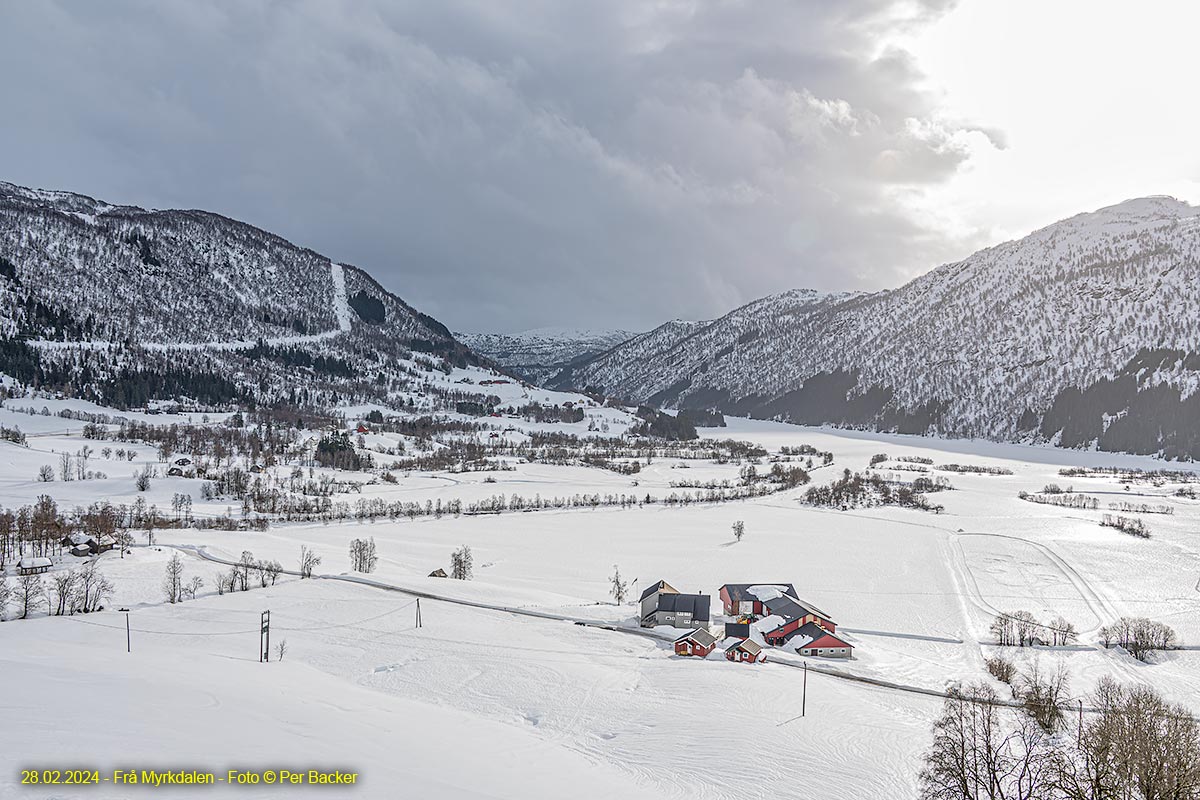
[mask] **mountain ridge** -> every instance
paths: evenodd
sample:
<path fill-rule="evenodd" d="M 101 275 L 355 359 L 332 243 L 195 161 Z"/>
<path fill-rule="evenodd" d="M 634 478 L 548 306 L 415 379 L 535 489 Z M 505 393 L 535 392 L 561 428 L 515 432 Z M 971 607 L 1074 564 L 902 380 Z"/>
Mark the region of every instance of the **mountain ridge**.
<path fill-rule="evenodd" d="M 207 382 L 223 388 L 211 398 L 283 402 L 323 401 L 348 394 L 365 399 L 399 402 L 411 399 L 418 379 L 417 354 L 429 364 L 492 366 L 457 340 L 444 325 L 406 303 L 359 267 L 344 264 L 244 222 L 201 210 L 152 210 L 112 204 L 76 193 L 33 189 L 0 182 L 0 370 L 27 382 L 109 401 L 129 376 L 150 375 L 145 388 L 121 399 L 141 401 L 148 392 L 182 389 L 205 392 Z"/>
<path fill-rule="evenodd" d="M 1182 421 L 1156 436 L 1150 409 L 1142 409 L 1152 394 L 1178 393 L 1152 403 L 1172 420 L 1184 420 L 1196 402 L 1197 373 L 1192 368 L 1200 337 L 1200 208 L 1166 196 L 1134 199 L 1072 217 L 934 269 L 898 288 L 874 293 L 829 295 L 798 289 L 755 300 L 699 328 L 682 330 L 664 326 L 552 376 L 546 384 L 555 388 L 584 387 L 655 405 L 717 408 L 726 412 L 801 422 L 1006 440 L 1036 440 L 1200 458 L 1200 442 Z M 1150 372 L 1140 365 L 1162 353 Z"/>

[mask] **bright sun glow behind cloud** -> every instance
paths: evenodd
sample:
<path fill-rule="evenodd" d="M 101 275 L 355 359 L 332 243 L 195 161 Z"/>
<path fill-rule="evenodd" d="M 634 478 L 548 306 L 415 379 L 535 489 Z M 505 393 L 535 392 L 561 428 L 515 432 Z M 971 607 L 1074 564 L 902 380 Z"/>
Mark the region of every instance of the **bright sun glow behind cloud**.
<path fill-rule="evenodd" d="M 998 148 L 982 135 L 971 136 L 972 157 L 952 180 L 928 190 L 915 203 L 953 226 L 990 229 L 994 240 L 1010 238 L 1061 218 L 1137 196 L 1166 193 L 1194 203 L 1200 202 L 1200 77 L 1195 54 L 1195 36 L 1200 27 L 1200 4 L 1166 0 L 1133 3 L 1104 0 L 1061 2 L 965 0 L 956 9 L 903 45 L 914 54 L 933 87 L 945 93 L 944 114 L 991 131 Z"/>

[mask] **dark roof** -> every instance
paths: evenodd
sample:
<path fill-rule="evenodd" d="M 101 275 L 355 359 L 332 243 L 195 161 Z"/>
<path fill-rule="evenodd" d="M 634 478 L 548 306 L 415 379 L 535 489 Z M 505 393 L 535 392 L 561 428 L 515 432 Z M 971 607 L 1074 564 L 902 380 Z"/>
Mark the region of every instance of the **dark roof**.
<path fill-rule="evenodd" d="M 827 614 L 808 603 L 799 601 L 792 597 L 783 596 L 762 602 L 764 606 L 771 614 L 781 616 L 787 619 L 797 619 L 809 614 L 813 614 L 824 619 L 829 619 Z"/>
<path fill-rule="evenodd" d="M 681 636 L 675 640 L 677 643 L 681 641 L 690 640 L 704 647 L 709 647 L 717 642 L 717 638 L 708 630 L 704 628 L 701 628 Z"/>
<path fill-rule="evenodd" d="M 747 637 L 750 633 L 750 623 L 725 622 L 724 627 L 725 637 Z"/>
<path fill-rule="evenodd" d="M 711 608 L 711 599 L 709 595 L 695 594 L 662 594 L 659 599 L 657 610 L 671 612 L 690 612 L 694 622 L 706 622 L 710 620 Z"/>
<path fill-rule="evenodd" d="M 827 630 L 815 622 L 808 622 L 782 638 L 785 642 L 797 637 L 810 637 L 815 640 L 828 633 Z"/>
<path fill-rule="evenodd" d="M 796 593 L 794 588 L 790 583 L 778 582 L 757 582 L 755 583 L 733 584 L 726 584 L 720 588 L 725 590 L 733 602 L 750 601 L 755 601 L 759 599 L 756 596 L 749 593 L 748 589 L 752 587 L 763 586 L 779 587 L 782 592 L 794 597 Z"/>
<path fill-rule="evenodd" d="M 644 600 L 651 595 L 661 590 L 671 593 L 676 593 L 676 590 L 672 587 L 664 580 L 660 580 L 647 587 L 640 596 L 640 600 Z"/>

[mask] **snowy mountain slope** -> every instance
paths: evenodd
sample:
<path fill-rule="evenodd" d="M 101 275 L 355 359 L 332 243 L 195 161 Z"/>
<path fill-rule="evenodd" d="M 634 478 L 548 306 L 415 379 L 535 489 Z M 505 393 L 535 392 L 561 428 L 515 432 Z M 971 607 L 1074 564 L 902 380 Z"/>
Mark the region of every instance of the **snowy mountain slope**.
<path fill-rule="evenodd" d="M 633 337 L 634 333 L 622 330 L 596 330 L 544 327 L 511 334 L 481 333 L 454 333 L 457 338 L 476 352 L 536 382 L 541 382 L 572 362 L 591 357 L 617 346 Z"/>
<path fill-rule="evenodd" d="M 438 322 L 409 306 L 358 268 L 342 264 L 246 224 L 202 211 L 153 211 L 104 203 L 78 194 L 40 191 L 0 182 L 0 372 L 58 389 L 101 397 L 100 382 L 134 373 L 188 373 L 158 384 L 186 384 L 183 389 L 214 383 L 205 376 L 228 379 L 260 372 L 244 382 L 244 393 L 259 393 L 264 400 L 279 399 L 266 382 L 295 394 L 297 388 L 338 384 L 345 390 L 365 381 L 392 388 L 415 382 L 396 364 L 416 351 L 460 365 L 483 362 Z M 263 362 L 278 362 L 263 375 Z"/>
<path fill-rule="evenodd" d="M 1200 209 L 1167 197 L 1148 197 L 1080 215 L 936 269 L 895 290 L 866 295 L 821 296 L 811 292 L 790 292 L 756 301 L 696 330 L 627 343 L 552 378 L 551 386 L 595 386 L 613 394 L 670 405 L 706 407 L 812 423 L 830 423 L 923 433 L 1013 439 L 1036 436 L 1064 444 L 1200 457 L 1200 440 L 1184 421 L 1193 413 L 1200 367 Z"/>

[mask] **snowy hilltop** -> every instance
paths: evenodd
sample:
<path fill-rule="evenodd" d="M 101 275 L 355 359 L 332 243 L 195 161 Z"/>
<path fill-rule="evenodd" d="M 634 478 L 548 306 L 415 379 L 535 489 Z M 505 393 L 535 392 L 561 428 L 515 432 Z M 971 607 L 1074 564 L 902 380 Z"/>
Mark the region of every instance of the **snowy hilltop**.
<path fill-rule="evenodd" d="M 1195 388 L 1200 377 L 1200 209 L 1169 197 L 1147 197 L 1082 214 L 938 268 L 897 289 L 869 294 L 826 295 L 800 290 L 761 299 L 708 324 L 692 327 L 671 323 L 552 376 L 549 386 L 594 386 L 615 395 L 670 406 L 719 408 L 727 412 L 802 422 L 1008 440 L 1042 440 L 1064 445 L 1200 458 L 1200 439 L 1187 421 L 1200 418 Z"/>
<path fill-rule="evenodd" d="M 253 399 L 258 402 L 299 404 L 343 398 L 403 402 L 418 393 L 427 369 L 482 363 L 478 356 L 456 341 L 445 327 L 383 288 L 367 274 L 249 225 L 204 211 L 146 209 L 108 204 L 81 195 L 28 189 L 0 182 L 0 372 L 27 383 L 123 406 L 182 396 L 212 403 Z"/>

